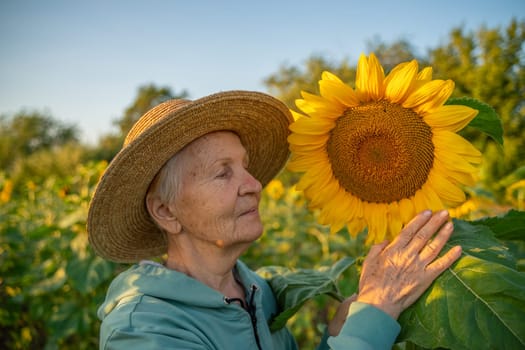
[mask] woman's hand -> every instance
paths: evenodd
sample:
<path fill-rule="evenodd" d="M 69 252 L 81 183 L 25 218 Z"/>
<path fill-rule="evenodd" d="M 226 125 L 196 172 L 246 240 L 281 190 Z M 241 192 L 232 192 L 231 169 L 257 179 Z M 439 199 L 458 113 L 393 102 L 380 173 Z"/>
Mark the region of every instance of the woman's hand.
<path fill-rule="evenodd" d="M 395 319 L 408 307 L 417 300 L 438 276 L 461 256 L 461 246 L 455 246 L 440 258 L 435 259 L 453 232 L 453 225 L 448 220 L 448 211 L 441 211 L 433 215 L 428 210 L 417 215 L 401 232 L 392 243 L 385 242 L 372 246 L 364 262 L 359 284 L 358 301 L 370 304 L 384 311 Z"/>
<path fill-rule="evenodd" d="M 349 297 L 339 304 L 338 308 L 333 318 L 328 324 L 328 334 L 332 336 L 336 336 L 339 334 L 342 327 L 347 317 L 351 303 L 357 300 L 357 294 L 353 294 L 353 295 Z"/>

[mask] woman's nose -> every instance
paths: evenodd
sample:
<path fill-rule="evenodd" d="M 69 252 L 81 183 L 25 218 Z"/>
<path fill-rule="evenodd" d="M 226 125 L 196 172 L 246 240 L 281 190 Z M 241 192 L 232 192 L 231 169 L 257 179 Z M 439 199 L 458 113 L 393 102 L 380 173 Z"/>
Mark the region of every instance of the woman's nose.
<path fill-rule="evenodd" d="M 262 184 L 247 170 L 244 171 L 243 181 L 240 187 L 239 191 L 240 195 L 243 195 L 251 193 L 260 193 L 262 190 Z"/>

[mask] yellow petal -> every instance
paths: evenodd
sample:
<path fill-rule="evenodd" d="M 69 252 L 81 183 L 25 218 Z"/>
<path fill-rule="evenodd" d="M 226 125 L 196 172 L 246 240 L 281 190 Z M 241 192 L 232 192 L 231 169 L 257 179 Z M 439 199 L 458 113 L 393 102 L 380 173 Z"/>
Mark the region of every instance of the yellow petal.
<path fill-rule="evenodd" d="M 296 121 L 302 118 L 306 118 L 307 116 L 303 114 L 302 114 L 290 109 L 290 111 L 294 120 L 295 121 Z"/>
<path fill-rule="evenodd" d="M 287 139 L 290 144 L 299 145 L 314 145 L 325 144 L 328 140 L 330 135 L 329 134 L 325 135 L 305 135 L 297 133 L 293 133 L 289 135 Z"/>
<path fill-rule="evenodd" d="M 432 80 L 432 68 L 430 67 L 425 67 L 423 70 L 418 73 L 416 79 L 412 83 L 411 87 L 410 88 L 407 92 L 407 96 L 411 95 L 413 92 L 417 90 L 424 85 Z"/>
<path fill-rule="evenodd" d="M 472 173 L 454 170 L 448 168 L 443 162 L 438 159 L 434 159 L 433 169 L 434 169 L 440 173 L 445 174 L 448 179 L 457 184 L 463 184 L 469 186 L 475 185 L 475 180 Z"/>
<path fill-rule="evenodd" d="M 413 197 L 413 201 L 414 207 L 416 213 L 419 213 L 425 210 L 429 209 L 429 205 L 426 200 L 425 196 L 423 194 L 421 189 L 417 191 Z"/>
<path fill-rule="evenodd" d="M 338 181 L 328 171 L 324 174 L 325 178 L 323 182 L 316 183 L 311 187 L 307 190 L 310 198 L 310 204 L 315 207 L 320 207 L 331 201 L 340 189 Z"/>
<path fill-rule="evenodd" d="M 402 104 L 402 107 L 414 109 L 415 112 L 423 115 L 434 111 L 434 109 L 443 105 L 443 104 L 448 98 L 452 92 L 454 86 L 452 81 L 434 80 L 423 85 L 418 89 L 411 93 Z"/>
<path fill-rule="evenodd" d="M 443 88 L 436 93 L 433 97 L 433 99 L 427 101 L 427 102 L 420 105 L 416 107 L 414 107 L 414 111 L 419 114 L 424 116 L 428 113 L 430 113 L 443 106 L 445 102 L 449 99 L 454 89 L 454 82 L 451 80 L 447 80 L 444 84 Z"/>
<path fill-rule="evenodd" d="M 365 55 L 361 55 L 358 64 L 356 75 L 356 88 L 358 91 L 358 95 L 362 101 L 377 100 L 382 99 L 384 92 L 384 72 L 382 67 L 374 54 L 372 52 L 367 60 Z"/>
<path fill-rule="evenodd" d="M 391 241 L 398 235 L 402 228 L 403 224 L 401 219 L 400 210 L 397 202 L 393 202 L 388 204 L 388 213 L 387 217 L 388 221 L 388 231 L 387 238 Z"/>
<path fill-rule="evenodd" d="M 433 135 L 432 140 L 434 144 L 436 149 L 446 151 L 454 152 L 459 155 L 468 160 L 469 162 L 477 164 L 481 163 L 482 157 L 481 152 L 477 149 L 468 141 L 461 136 L 453 132 L 448 131 L 444 130 L 440 131 L 436 130 L 433 130 Z"/>
<path fill-rule="evenodd" d="M 356 202 L 356 198 L 349 194 L 341 187 L 337 194 L 334 198 L 335 199 L 329 203 L 333 206 L 332 207 L 338 208 L 341 213 L 341 218 L 345 223 L 351 220 L 357 214 L 356 210 L 356 206 L 353 204 Z"/>
<path fill-rule="evenodd" d="M 427 182 L 422 187 L 421 191 L 420 189 L 421 194 L 425 197 L 425 201 L 427 204 L 427 208 L 431 209 L 432 211 L 436 211 L 440 210 L 444 208 L 444 206 L 440 198 L 435 191 L 430 185 L 427 180 Z"/>
<path fill-rule="evenodd" d="M 428 182 L 429 184 L 439 195 L 448 205 L 458 204 L 465 201 L 465 193 L 458 187 L 451 182 L 444 176 L 436 171 L 432 171 L 429 173 Z"/>
<path fill-rule="evenodd" d="M 327 81 L 333 81 L 344 85 L 347 86 L 339 77 L 332 73 L 328 71 L 323 71 L 321 75 L 321 79 Z"/>
<path fill-rule="evenodd" d="M 346 223 L 356 217 L 362 217 L 362 208 L 361 201 L 356 197 L 347 192 L 341 187 L 341 194 L 343 199 L 340 201 L 345 204 L 342 207 L 346 214 L 344 218 L 345 218 Z"/>
<path fill-rule="evenodd" d="M 327 158 L 315 153 L 309 156 L 298 156 L 297 154 L 293 154 L 287 164 L 288 170 L 297 172 L 301 172 L 306 171 L 315 166 L 320 166 L 320 164 L 327 163 L 326 160 Z"/>
<path fill-rule="evenodd" d="M 424 116 L 424 121 L 429 125 L 434 128 L 449 130 L 453 132 L 456 132 L 464 128 L 478 113 L 478 111 L 467 106 L 453 105 L 445 105 L 435 111 Z"/>
<path fill-rule="evenodd" d="M 341 230 L 345 225 L 346 223 L 342 221 L 335 221 L 331 224 L 330 225 L 330 233 L 331 235 L 335 234 Z"/>
<path fill-rule="evenodd" d="M 365 218 L 367 222 L 368 226 L 368 230 L 367 243 L 380 243 L 386 239 L 387 227 L 387 205 L 383 203 L 368 203 L 365 209 Z"/>
<path fill-rule="evenodd" d="M 441 161 L 444 166 L 448 169 L 462 172 L 473 173 L 477 172 L 477 169 L 468 162 L 460 155 L 455 152 L 448 149 L 444 147 L 438 147 L 437 144 L 434 152 L 435 156 L 435 160 Z"/>
<path fill-rule="evenodd" d="M 416 60 L 414 60 L 408 63 L 402 64 L 395 67 L 385 79 L 385 95 L 388 100 L 393 103 L 398 103 L 406 99 L 407 93 L 410 89 L 412 84 L 416 77 L 418 72 L 418 64 Z"/>
<path fill-rule="evenodd" d="M 369 70 L 368 65 L 368 61 L 367 57 L 363 54 L 361 54 L 357 65 L 356 78 L 355 85 L 358 92 L 366 93 L 368 88 L 368 76 Z M 368 101 L 368 98 L 365 100 Z"/>
<path fill-rule="evenodd" d="M 352 201 L 347 199 L 348 198 L 344 190 L 340 188 L 332 199 L 331 201 L 327 202 L 325 206 L 322 209 L 319 216 L 319 222 L 322 224 L 329 224 L 337 226 L 334 228 L 331 227 L 331 233 L 333 230 L 337 231 L 343 227 L 346 223 L 354 217 L 354 212 L 351 206 Z"/>
<path fill-rule="evenodd" d="M 348 207 L 346 210 L 347 214 L 346 219 L 348 221 L 352 220 L 355 218 L 363 218 L 363 203 L 360 199 L 346 191 L 343 187 L 339 187 L 341 188 L 341 193 L 343 194 L 344 198 L 341 203 L 346 203 Z"/>
<path fill-rule="evenodd" d="M 321 97 L 311 94 L 304 92 L 301 92 L 303 99 L 297 99 L 295 102 L 297 107 L 302 111 L 312 117 L 327 118 L 337 118 L 341 116 L 343 112 L 343 110 L 340 105 L 336 105 L 333 103 Z"/>
<path fill-rule="evenodd" d="M 319 173 L 321 173 L 324 167 L 320 166 L 315 166 L 306 171 L 298 182 L 295 187 L 298 191 L 304 191 L 312 186 L 318 179 Z"/>
<path fill-rule="evenodd" d="M 360 199 L 352 195 L 350 196 L 354 199 L 355 215 L 357 217 L 363 218 L 364 216 L 364 214 L 365 202 L 364 202 Z"/>
<path fill-rule="evenodd" d="M 399 201 L 399 206 L 400 216 L 403 223 L 403 225 L 407 223 L 414 217 L 416 213 L 415 212 L 414 205 L 411 199 L 405 198 Z"/>
<path fill-rule="evenodd" d="M 310 206 L 317 208 L 319 205 L 319 195 L 322 198 L 330 198 L 325 196 L 325 194 L 319 193 L 326 190 L 326 188 L 330 183 L 335 181 L 335 178 L 333 177 L 332 168 L 328 164 L 322 163 L 311 170 L 315 169 L 315 175 L 316 179 L 308 187 L 303 189 L 305 197 L 310 200 Z M 301 180 L 298 184 L 298 189 L 301 184 Z"/>
<path fill-rule="evenodd" d="M 355 238 L 360 233 L 364 230 L 366 226 L 366 222 L 363 218 L 359 217 L 356 217 L 347 223 L 347 229 L 350 235 Z"/>
<path fill-rule="evenodd" d="M 346 107 L 353 107 L 359 105 L 360 101 L 357 95 L 353 89 L 349 86 L 341 81 L 338 77 L 333 74 L 326 71 L 322 73 L 322 79 L 319 83 L 320 91 L 321 95 L 326 98 L 339 103 Z"/>
<path fill-rule="evenodd" d="M 433 71 L 431 67 L 425 67 L 425 68 L 421 70 L 418 74 L 417 79 L 419 81 L 431 81 L 432 77 L 432 71 Z"/>
<path fill-rule="evenodd" d="M 322 143 L 314 144 L 302 144 L 298 145 L 289 143 L 289 150 L 293 153 L 298 154 L 296 155 L 308 156 L 312 153 L 318 152 L 322 152 L 325 153 L 326 151 L 326 145 Z"/>
<path fill-rule="evenodd" d="M 326 134 L 335 127 L 335 122 L 333 119 L 321 118 L 302 118 L 290 124 L 289 129 L 293 132 L 302 134 L 319 135 Z"/>

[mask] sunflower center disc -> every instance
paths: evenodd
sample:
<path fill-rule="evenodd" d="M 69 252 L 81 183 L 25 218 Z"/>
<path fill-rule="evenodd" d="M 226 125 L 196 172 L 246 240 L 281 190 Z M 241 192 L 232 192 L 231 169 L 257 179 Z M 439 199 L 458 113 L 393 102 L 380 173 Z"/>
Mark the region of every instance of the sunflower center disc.
<path fill-rule="evenodd" d="M 431 129 L 418 114 L 411 110 L 387 101 L 378 101 L 347 109 L 342 116 L 338 119 L 327 143 L 327 150 L 334 175 L 342 186 L 350 193 L 367 202 L 388 203 L 411 197 L 421 188 L 426 181 L 433 164 L 434 154 L 434 148 Z"/>

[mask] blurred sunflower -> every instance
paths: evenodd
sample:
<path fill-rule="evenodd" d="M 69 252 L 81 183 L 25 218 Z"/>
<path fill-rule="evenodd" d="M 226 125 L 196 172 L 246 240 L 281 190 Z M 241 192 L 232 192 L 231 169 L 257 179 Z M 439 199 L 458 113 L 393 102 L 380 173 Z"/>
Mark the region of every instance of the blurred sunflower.
<path fill-rule="evenodd" d="M 281 181 L 276 179 L 273 179 L 273 180 L 269 182 L 267 186 L 265 188 L 266 193 L 274 200 L 279 200 L 284 194 L 285 190 L 283 185 Z"/>
<path fill-rule="evenodd" d="M 337 232 L 346 224 L 353 237 L 368 226 L 367 244 L 376 243 L 393 238 L 416 213 L 426 209 L 437 210 L 458 205 L 466 199 L 460 185 L 474 185 L 477 166 L 481 161 L 481 153 L 467 141 L 455 133 L 465 127 L 479 112 L 467 106 L 444 104 L 453 92 L 454 84 L 451 80 L 432 80 L 432 68 L 425 68 L 420 71 L 416 60 L 399 64 L 386 76 L 376 56 L 372 53 L 368 58 L 362 54 L 359 60 L 354 90 L 330 72 L 323 72 L 319 85 L 320 96 L 304 92 L 296 104 L 303 113 L 292 112 L 296 121 L 289 126 L 292 132 L 288 138 L 292 155 L 288 165 L 288 170 L 304 173 L 297 185 L 298 190 L 303 190 L 311 208 L 320 208 L 319 222 L 330 225 L 332 232 Z"/>
<path fill-rule="evenodd" d="M 13 181 L 9 179 L 8 179 L 4 181 L 4 182 L 2 190 L 0 192 L 0 202 L 2 203 L 6 203 L 10 200 L 13 189 Z"/>

